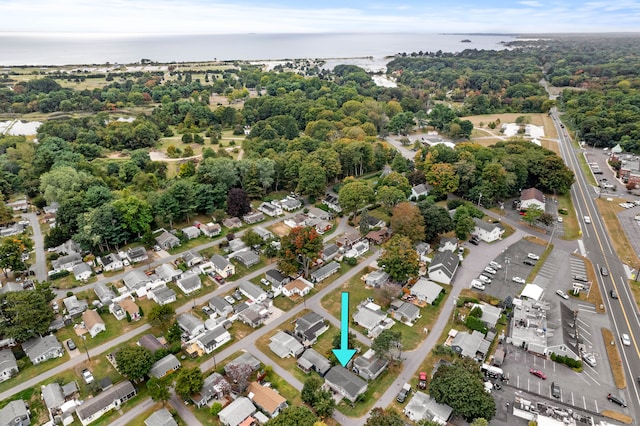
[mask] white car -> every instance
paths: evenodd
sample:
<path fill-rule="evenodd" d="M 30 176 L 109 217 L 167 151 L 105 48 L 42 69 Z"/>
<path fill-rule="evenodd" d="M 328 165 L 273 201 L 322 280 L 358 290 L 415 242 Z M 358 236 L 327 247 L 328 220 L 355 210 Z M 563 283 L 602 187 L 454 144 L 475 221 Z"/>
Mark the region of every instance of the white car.
<path fill-rule="evenodd" d="M 557 219 L 558 222 L 561 223 L 563 222 L 563 219 L 560 215 Z"/>
<path fill-rule="evenodd" d="M 539 260 L 540 257 L 534 253 L 528 253 L 527 257 L 530 259 L 535 260 Z"/>
<path fill-rule="evenodd" d="M 488 266 L 484 268 L 484 271 L 489 273 L 492 274 L 496 274 L 497 272 L 498 271 L 494 269 Z"/>
<path fill-rule="evenodd" d="M 591 222 L 591 220 L 589 216 L 584 216 L 584 221 L 586 224 L 590 224 Z"/>
<path fill-rule="evenodd" d="M 498 263 L 494 261 L 490 261 L 492 262 L 489 262 L 489 266 L 495 269 L 500 269 L 502 268 L 501 264 Z"/>
<path fill-rule="evenodd" d="M 626 346 L 630 346 L 631 344 L 630 338 L 628 334 L 622 334 L 621 337 L 622 343 Z"/>
<path fill-rule="evenodd" d="M 583 352 L 582 357 L 586 364 L 591 365 L 589 366 L 594 367 L 598 364 L 597 363 L 596 359 L 593 353 L 584 353 Z"/>
<path fill-rule="evenodd" d="M 471 288 L 473 288 L 484 291 L 486 287 L 485 286 L 483 283 L 478 280 L 473 279 L 471 283 Z"/>
<path fill-rule="evenodd" d="M 478 280 L 484 283 L 484 284 L 488 284 L 492 282 L 491 278 L 484 275 L 479 275 Z"/>
<path fill-rule="evenodd" d="M 263 278 L 260 280 L 261 284 L 262 284 L 266 286 L 270 286 L 270 282 L 267 279 Z"/>
<path fill-rule="evenodd" d="M 224 297 L 225 301 L 226 301 L 230 304 L 234 304 L 235 303 L 235 299 L 232 297 L 228 295 Z"/>
<path fill-rule="evenodd" d="M 566 293 L 562 290 L 558 290 L 557 289 L 556 294 L 565 299 L 569 299 L 569 297 L 567 293 Z"/>
<path fill-rule="evenodd" d="M 520 284 L 525 284 L 526 282 L 526 280 L 520 277 L 516 276 L 515 275 L 512 279 L 512 281 Z"/>

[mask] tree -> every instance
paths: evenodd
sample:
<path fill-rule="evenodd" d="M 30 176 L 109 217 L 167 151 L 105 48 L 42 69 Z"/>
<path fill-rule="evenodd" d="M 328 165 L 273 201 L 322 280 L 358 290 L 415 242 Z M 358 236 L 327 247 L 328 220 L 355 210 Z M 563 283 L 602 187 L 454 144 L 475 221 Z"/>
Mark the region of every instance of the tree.
<path fill-rule="evenodd" d="M 316 415 L 309 409 L 303 406 L 289 406 L 276 417 L 270 419 L 264 426 L 306 426 L 313 425 L 318 419 Z"/>
<path fill-rule="evenodd" d="M 322 384 L 322 380 L 316 375 L 310 375 L 304 383 L 301 393 L 301 397 L 302 401 L 312 406 L 316 403 L 318 394 L 321 390 Z"/>
<path fill-rule="evenodd" d="M 472 217 L 468 214 L 464 214 L 459 217 L 455 220 L 455 229 L 456 237 L 462 240 L 466 240 L 471 232 L 475 229 L 475 223 Z"/>
<path fill-rule="evenodd" d="M 325 191 L 327 178 L 323 167 L 317 162 L 304 162 L 300 165 L 299 172 L 299 177 L 298 184 L 296 188 L 296 192 L 313 197 L 320 197 Z"/>
<path fill-rule="evenodd" d="M 388 329 L 381 332 L 379 336 L 375 338 L 370 349 L 373 349 L 377 357 L 391 361 L 400 359 L 402 352 L 402 333 L 399 331 L 393 331 Z"/>
<path fill-rule="evenodd" d="M 426 180 L 433 188 L 431 192 L 438 195 L 444 195 L 450 193 L 456 192 L 459 186 L 460 178 L 454 166 L 447 163 L 437 163 L 432 165 L 429 169 L 425 171 Z"/>
<path fill-rule="evenodd" d="M 370 228 L 370 226 L 368 222 L 368 211 L 365 207 L 363 210 L 362 208 L 361 214 L 359 220 L 359 228 L 360 234 L 364 236 L 365 235 L 369 232 Z"/>
<path fill-rule="evenodd" d="M 428 200 L 423 201 L 418 203 L 418 207 L 423 218 L 425 226 L 424 227 L 425 231 L 424 236 L 425 241 L 432 242 L 438 235 L 449 232 L 453 229 L 453 222 L 447 209 L 443 208 Z"/>
<path fill-rule="evenodd" d="M 35 290 L 4 293 L 0 295 L 0 333 L 7 338 L 13 338 L 19 342 L 23 342 L 32 337 L 45 334 L 48 330 L 51 323 L 55 316 L 52 308 L 48 303 L 54 298 L 48 286 L 39 286 Z"/>
<path fill-rule="evenodd" d="M 424 219 L 418 207 L 408 202 L 401 202 L 393 209 L 390 223 L 395 235 L 400 235 L 408 237 L 412 243 L 415 243 L 423 240 L 425 234 Z"/>
<path fill-rule="evenodd" d="M 281 249 L 279 253 L 278 268 L 285 273 L 293 274 L 298 270 L 298 266 L 301 265 L 303 270 L 304 276 L 308 276 L 310 267 L 320 256 L 323 246 L 323 241 L 322 236 L 317 233 L 315 227 L 298 227 L 291 230 L 291 232 L 281 240 Z"/>
<path fill-rule="evenodd" d="M 151 205 L 146 201 L 132 195 L 125 198 L 122 198 L 113 202 L 115 209 L 119 212 L 126 230 L 130 232 L 133 235 L 137 235 L 139 239 L 142 235 L 150 230 L 150 226 L 153 219 Z"/>
<path fill-rule="evenodd" d="M 368 183 L 364 181 L 354 181 L 345 184 L 340 190 L 338 196 L 340 205 L 345 212 L 350 213 L 356 212 L 359 209 L 365 207 L 374 200 L 374 191 Z"/>
<path fill-rule="evenodd" d="M 322 389 L 322 380 L 316 375 L 311 375 L 305 382 L 302 391 L 302 400 L 309 405 L 315 410 L 317 415 L 323 418 L 329 417 L 333 412 L 335 405 L 335 401 L 333 400 L 331 392 Z"/>
<path fill-rule="evenodd" d="M 120 349 L 116 353 L 115 357 L 119 372 L 131 380 L 136 381 L 140 380 L 147 374 L 154 362 L 153 356 L 149 349 L 141 346 L 131 345 Z"/>
<path fill-rule="evenodd" d="M 528 206 L 526 211 L 522 219 L 531 225 L 532 225 L 539 219 L 540 219 L 544 212 L 541 208 L 536 205 L 530 205 L 532 206 Z"/>
<path fill-rule="evenodd" d="M 250 201 L 247 195 L 246 191 L 240 188 L 234 188 L 229 191 L 227 198 L 227 213 L 232 217 L 240 217 L 251 211 Z"/>
<path fill-rule="evenodd" d="M 219 413 L 223 408 L 222 404 L 218 402 L 214 402 L 211 406 L 209 411 L 210 415 L 214 417 L 218 415 Z"/>
<path fill-rule="evenodd" d="M 25 236 L 11 236 L 5 238 L 0 241 L 0 269 L 1 267 L 6 278 L 8 278 L 8 271 L 19 272 L 26 270 L 26 266 L 24 261 L 22 258 L 23 253 L 30 252 L 33 246 L 33 242 Z"/>
<path fill-rule="evenodd" d="M 385 272 L 389 273 L 392 280 L 399 282 L 406 282 L 409 278 L 417 275 L 419 270 L 419 260 L 418 255 L 409 238 L 399 235 L 394 235 L 390 240 L 383 245 L 384 251 L 377 262 Z"/>
<path fill-rule="evenodd" d="M 151 397 L 154 402 L 162 402 L 163 406 L 170 399 L 170 395 L 169 386 L 166 381 L 156 378 L 150 378 L 146 385 L 148 390 Z"/>
<path fill-rule="evenodd" d="M 201 390 L 204 382 L 203 374 L 199 367 L 195 367 L 191 368 L 184 368 L 180 370 L 176 378 L 175 391 L 185 402 L 189 399 L 191 395 Z"/>
<path fill-rule="evenodd" d="M 44 198 L 50 203 L 56 201 L 60 203 L 75 196 L 79 193 L 82 192 L 91 185 L 92 181 L 95 182 L 95 178 L 83 171 L 79 171 L 72 167 L 66 166 L 62 167 L 57 167 L 48 172 L 40 176 L 40 191 L 44 194 Z"/>
<path fill-rule="evenodd" d="M 160 328 L 164 331 L 167 331 L 172 320 L 175 315 L 175 310 L 172 306 L 168 305 L 154 305 L 148 315 L 148 319 L 150 324 L 154 327 Z"/>
<path fill-rule="evenodd" d="M 383 186 L 377 189 L 376 196 L 376 200 L 388 209 L 392 208 L 402 201 L 406 200 L 406 196 L 402 190 L 396 187 Z"/>
<path fill-rule="evenodd" d="M 225 370 L 227 376 L 231 381 L 231 385 L 236 391 L 243 392 L 246 388 L 248 384 L 248 380 L 253 371 L 251 365 L 245 363 L 226 365 Z"/>
<path fill-rule="evenodd" d="M 490 420 L 495 415 L 496 409 L 495 402 L 491 396 L 485 392 L 482 375 L 477 364 L 462 359 L 452 364 L 440 365 L 431 382 L 429 388 L 429 393 L 437 402 L 446 404 L 452 407 L 455 415 L 460 415 L 468 421 L 481 417 Z"/>
<path fill-rule="evenodd" d="M 469 425 L 472 426 L 489 426 L 489 422 L 486 419 L 482 418 L 477 418 Z"/>
<path fill-rule="evenodd" d="M 240 237 L 243 242 L 249 247 L 253 247 L 260 246 L 264 243 L 264 241 L 261 236 L 252 230 L 251 229 L 246 232 Z"/>
<path fill-rule="evenodd" d="M 386 409 L 386 410 L 379 407 L 374 407 L 371 413 L 364 426 L 404 426 L 405 423 L 402 417 L 392 408 Z"/>

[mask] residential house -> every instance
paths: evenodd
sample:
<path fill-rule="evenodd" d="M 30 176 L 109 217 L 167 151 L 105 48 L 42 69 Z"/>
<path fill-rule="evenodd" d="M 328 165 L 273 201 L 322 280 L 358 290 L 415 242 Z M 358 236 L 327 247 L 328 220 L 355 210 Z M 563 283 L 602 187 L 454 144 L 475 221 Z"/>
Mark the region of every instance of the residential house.
<path fill-rule="evenodd" d="M 131 292 L 135 292 L 142 289 L 146 287 L 146 285 L 152 281 L 150 277 L 146 275 L 143 271 L 138 269 L 134 269 L 124 275 L 123 280 L 125 287 Z"/>
<path fill-rule="evenodd" d="M 3 382 L 15 376 L 19 371 L 14 354 L 10 349 L 4 349 L 0 351 L 0 382 Z"/>
<path fill-rule="evenodd" d="M 386 313 L 382 312 L 379 305 L 372 303 L 366 303 L 365 305 L 361 305 L 358 310 L 353 316 L 353 319 L 355 323 L 363 327 L 366 331 L 369 337 L 374 338 L 378 336 L 383 330 L 391 328 L 394 323 L 392 319 L 388 318 Z"/>
<path fill-rule="evenodd" d="M 85 300 L 78 300 L 77 296 L 73 295 L 63 299 L 63 303 L 67 311 L 68 315 L 74 318 L 80 317 L 85 310 L 86 310 L 88 306 L 88 302 Z"/>
<path fill-rule="evenodd" d="M 128 250 L 127 250 L 126 254 L 129 259 L 130 263 L 139 263 L 148 260 L 148 254 L 145 248 L 141 246 L 137 246 L 139 247 L 134 247 Z"/>
<path fill-rule="evenodd" d="M 362 237 L 359 232 L 353 232 L 349 233 L 345 233 L 336 239 L 336 243 L 339 247 L 343 247 L 346 250 L 350 248 L 362 239 Z"/>
<path fill-rule="evenodd" d="M 404 414 L 413 422 L 418 422 L 422 420 L 430 421 L 444 426 L 448 424 L 449 419 L 452 415 L 453 409 L 448 405 L 436 402 L 434 398 L 429 395 L 419 391 L 416 391 L 411 399 L 403 410 Z"/>
<path fill-rule="evenodd" d="M 332 194 L 327 194 L 325 198 L 322 201 L 323 205 L 324 204 L 331 209 L 338 213 L 342 212 L 342 209 L 340 205 L 339 200 L 337 196 Z"/>
<path fill-rule="evenodd" d="M 61 386 L 58 382 L 54 382 L 41 387 L 41 396 L 48 411 L 50 420 L 54 420 L 62 414 L 61 408 L 65 402 L 65 397 Z"/>
<path fill-rule="evenodd" d="M 295 321 L 294 333 L 301 341 L 304 346 L 307 347 L 311 346 L 316 343 L 318 338 L 329 329 L 329 325 L 326 323 L 324 318 L 315 312 L 310 312 Z"/>
<path fill-rule="evenodd" d="M 0 425 L 5 426 L 15 425 L 16 426 L 28 426 L 31 424 L 30 417 L 30 413 L 23 399 L 18 400 L 10 401 L 0 410 Z"/>
<path fill-rule="evenodd" d="M 270 338 L 269 346 L 272 351 L 281 358 L 287 358 L 291 356 L 296 358 L 302 354 L 304 350 L 304 346 L 293 336 L 283 331 L 280 331 Z"/>
<path fill-rule="evenodd" d="M 254 224 L 264 220 L 264 214 L 260 211 L 255 211 L 247 214 L 243 216 L 243 220 L 248 224 Z"/>
<path fill-rule="evenodd" d="M 173 267 L 171 263 L 162 263 L 156 267 L 155 272 L 165 283 L 174 282 L 183 272 Z"/>
<path fill-rule="evenodd" d="M 337 256 L 339 252 L 339 247 L 335 244 L 332 243 L 327 245 L 323 248 L 321 258 L 324 263 L 330 262 L 332 260 Z"/>
<path fill-rule="evenodd" d="M 427 196 L 428 194 L 428 189 L 426 185 L 424 184 L 418 184 L 420 185 L 413 186 L 411 190 L 411 196 L 410 198 L 414 200 L 418 200 L 421 196 Z"/>
<path fill-rule="evenodd" d="M 475 225 L 474 229 L 473 234 L 476 235 L 479 239 L 488 243 L 501 239 L 501 238 L 505 231 L 504 227 L 500 224 L 490 223 L 477 218 L 473 218 Z"/>
<path fill-rule="evenodd" d="M 326 220 L 319 218 L 314 215 L 309 215 L 309 217 L 304 224 L 307 226 L 314 227 L 317 233 L 321 235 L 325 234 L 327 232 L 333 228 L 333 224 Z"/>
<path fill-rule="evenodd" d="M 107 255 L 96 258 L 98 264 L 101 266 L 103 271 L 107 272 L 111 271 L 115 271 L 123 269 L 124 265 L 120 256 L 116 254 L 111 253 Z"/>
<path fill-rule="evenodd" d="M 392 318 L 408 325 L 412 325 L 421 317 L 420 312 L 420 308 L 412 303 L 404 302 L 399 300 L 395 300 L 391 302 L 391 307 L 390 311 Z"/>
<path fill-rule="evenodd" d="M 242 252 L 235 253 L 234 258 L 242 264 L 247 268 L 249 268 L 259 263 L 261 258 L 254 252 L 250 250 L 240 251 Z"/>
<path fill-rule="evenodd" d="M 102 282 L 97 282 L 93 287 L 94 291 L 100 302 L 106 305 L 110 304 L 116 296 L 112 289 L 106 284 Z"/>
<path fill-rule="evenodd" d="M 186 271 L 177 281 L 177 286 L 182 290 L 185 295 L 189 295 L 201 289 L 202 287 L 201 281 L 199 275 L 191 271 Z"/>
<path fill-rule="evenodd" d="M 434 302 L 439 296 L 443 292 L 443 288 L 439 285 L 429 280 L 424 278 L 420 278 L 410 289 L 410 294 L 416 297 L 419 301 L 424 302 L 428 304 L 433 304 Z"/>
<path fill-rule="evenodd" d="M 204 259 L 202 255 L 196 251 L 192 250 L 190 250 L 182 254 L 182 258 L 186 265 L 190 268 L 204 261 Z"/>
<path fill-rule="evenodd" d="M 428 243 L 424 242 L 419 242 L 416 246 L 416 251 L 419 257 L 419 261 L 422 262 L 430 262 L 431 260 L 430 254 L 433 251 L 431 247 Z"/>
<path fill-rule="evenodd" d="M 244 323 L 252 327 L 252 328 L 256 328 L 264 323 L 269 311 L 261 303 L 255 303 L 238 313 L 238 319 Z"/>
<path fill-rule="evenodd" d="M 205 326 L 203 322 L 192 314 L 188 313 L 183 313 L 177 317 L 177 322 L 180 328 L 188 335 L 190 339 L 195 337 L 201 334 L 205 331 Z"/>
<path fill-rule="evenodd" d="M 256 209 L 271 217 L 276 217 L 283 214 L 282 208 L 280 206 L 273 203 L 268 202 L 264 202 Z"/>
<path fill-rule="evenodd" d="M 158 246 L 165 250 L 171 249 L 180 245 L 180 241 L 178 237 L 169 232 L 163 229 L 159 235 L 155 237 L 156 242 Z"/>
<path fill-rule="evenodd" d="M 248 397 L 253 401 L 254 405 L 265 413 L 271 418 L 275 417 L 288 406 L 285 398 L 283 397 L 271 387 L 263 386 L 256 382 L 251 382 L 248 387 Z"/>
<path fill-rule="evenodd" d="M 71 239 L 70 239 L 66 241 L 66 242 L 55 248 L 56 253 L 60 254 L 61 255 L 67 255 L 75 253 L 81 253 L 81 249 L 80 245 Z"/>
<path fill-rule="evenodd" d="M 97 311 L 93 310 L 86 310 L 82 315 L 82 320 L 87 330 L 92 338 L 101 332 L 106 331 L 106 327 L 105 323 L 102 319 Z"/>
<path fill-rule="evenodd" d="M 124 319 L 126 317 L 126 313 L 119 303 L 113 303 L 109 305 L 109 312 L 113 314 L 115 318 L 119 321 Z"/>
<path fill-rule="evenodd" d="M 529 207 L 534 206 L 538 208 L 544 212 L 546 204 L 546 199 L 543 193 L 539 190 L 535 188 L 529 188 L 521 190 L 520 203 L 520 210 L 523 211 L 528 209 Z"/>
<path fill-rule="evenodd" d="M 233 217 L 229 218 L 225 218 L 222 222 L 222 225 L 230 229 L 234 229 L 241 228 L 243 225 L 242 221 L 237 217 Z"/>
<path fill-rule="evenodd" d="M 218 254 L 214 254 L 210 259 L 210 261 L 213 265 L 214 271 L 216 273 L 224 278 L 227 278 L 235 274 L 235 269 L 234 265 L 230 263 L 227 259 L 222 256 Z"/>
<path fill-rule="evenodd" d="M 281 206 L 283 210 L 285 210 L 289 212 L 293 211 L 302 207 L 302 202 L 297 198 L 289 196 L 288 196 L 283 199 L 279 201 L 279 205 Z"/>
<path fill-rule="evenodd" d="M 125 298 L 118 302 L 118 305 L 124 310 L 125 314 L 129 314 L 131 321 L 137 321 L 141 319 L 140 311 L 139 307 L 133 300 L 133 298 Z"/>
<path fill-rule="evenodd" d="M 330 370 L 331 364 L 328 359 L 316 351 L 312 348 L 307 348 L 302 355 L 298 358 L 297 363 L 298 367 L 304 371 L 304 372 L 308 373 L 312 370 L 323 376 Z"/>
<path fill-rule="evenodd" d="M 457 331 L 452 329 L 449 335 L 454 337 L 450 343 L 451 348 L 457 353 L 462 356 L 474 359 L 483 360 L 489 348 L 490 342 L 485 339 L 485 335 L 479 331 L 474 330 L 470 333 Z"/>
<path fill-rule="evenodd" d="M 0 294 L 6 294 L 4 293 L 23 291 L 24 287 L 22 283 L 10 282 L 6 282 L 5 284 L 0 286 Z"/>
<path fill-rule="evenodd" d="M 340 365 L 336 365 L 327 372 L 325 376 L 325 383 L 331 390 L 354 403 L 359 396 L 366 392 L 367 388 L 367 382 Z"/>
<path fill-rule="evenodd" d="M 178 424 L 173 417 L 167 408 L 162 408 L 153 412 L 154 413 L 144 420 L 145 426 L 178 426 Z"/>
<path fill-rule="evenodd" d="M 274 237 L 273 233 L 264 228 L 260 226 L 256 226 L 252 228 L 253 232 L 260 236 L 264 242 Z"/>
<path fill-rule="evenodd" d="M 176 371 L 181 367 L 181 363 L 178 359 L 174 354 L 169 354 L 154 363 L 151 367 L 148 373 L 149 376 L 154 378 L 161 379 Z"/>
<path fill-rule="evenodd" d="M 85 281 L 89 279 L 93 272 L 90 266 L 86 263 L 83 262 L 78 264 L 73 267 L 73 273 L 76 280 L 81 281 Z"/>
<path fill-rule="evenodd" d="M 454 276 L 459 264 L 459 258 L 457 254 L 451 251 L 444 251 L 442 252 L 437 252 L 433 257 L 428 269 L 429 278 L 435 281 L 445 284 L 451 284 Z"/>
<path fill-rule="evenodd" d="M 378 230 L 373 230 L 368 232 L 365 237 L 371 244 L 380 245 L 386 242 L 391 237 L 391 233 L 388 227 L 383 227 Z"/>
<path fill-rule="evenodd" d="M 250 366 L 253 372 L 257 371 L 261 365 L 260 361 L 251 354 L 245 351 L 243 354 L 226 364 L 225 369 L 225 373 L 227 373 L 226 369 L 231 367 L 235 365 L 246 364 Z"/>
<path fill-rule="evenodd" d="M 64 349 L 60 343 L 54 335 L 47 335 L 43 337 L 37 336 L 25 341 L 22 345 L 23 350 L 34 366 L 40 363 L 51 359 L 60 357 L 64 355 Z"/>
<path fill-rule="evenodd" d="M 58 272 L 64 270 L 65 270 L 71 273 L 73 271 L 73 267 L 81 263 L 82 263 L 82 257 L 77 253 L 71 253 L 71 254 L 59 257 L 58 259 L 52 260 L 51 264 L 54 271 Z"/>
<path fill-rule="evenodd" d="M 232 253 L 241 251 L 246 250 L 249 248 L 247 246 L 241 238 L 236 238 L 230 241 L 229 240 L 229 244 L 228 251 L 232 252 Z"/>
<path fill-rule="evenodd" d="M 160 342 L 154 335 L 150 334 L 144 334 L 137 342 L 138 346 L 144 347 L 154 353 L 158 350 L 162 349 L 166 349 L 166 345 Z"/>
<path fill-rule="evenodd" d="M 218 235 L 221 233 L 222 229 L 220 224 L 211 222 L 206 224 L 201 224 L 198 226 L 200 230 L 205 236 L 209 237 L 213 237 Z"/>
<path fill-rule="evenodd" d="M 176 292 L 172 289 L 165 285 L 161 285 L 157 287 L 148 292 L 148 296 L 153 300 L 159 305 L 165 305 L 169 303 L 175 302 L 177 298 Z"/>
<path fill-rule="evenodd" d="M 42 210 L 44 214 L 57 214 L 57 212 L 60 206 L 59 203 L 55 202 L 52 202 L 51 204 L 44 207 L 43 208 Z"/>
<path fill-rule="evenodd" d="M 276 269 L 270 269 L 265 272 L 265 276 L 266 280 L 270 282 L 271 286 L 276 287 L 280 287 L 287 284 L 291 281 L 290 277 L 286 276 Z"/>
<path fill-rule="evenodd" d="M 357 374 L 364 379 L 368 381 L 376 379 L 387 368 L 389 361 L 385 359 L 377 357 L 372 349 L 369 349 L 366 353 L 361 356 L 354 359 L 352 367 L 353 372 Z"/>
<path fill-rule="evenodd" d="M 238 286 L 238 290 L 249 299 L 256 303 L 261 303 L 267 299 L 267 293 L 260 287 L 248 281 L 242 280 Z"/>
<path fill-rule="evenodd" d="M 343 255 L 346 257 L 357 258 L 365 254 L 369 249 L 369 240 L 364 239 L 352 245 L 351 249 L 350 249 Z"/>
<path fill-rule="evenodd" d="M 221 400 L 230 392 L 230 385 L 220 373 L 215 372 L 204 379 L 204 381 L 201 391 L 191 396 L 191 399 L 196 407 L 201 408 L 205 406 L 210 401 L 214 399 Z"/>
<path fill-rule="evenodd" d="M 340 263 L 333 261 L 319 268 L 310 274 L 312 282 L 316 283 L 320 282 L 334 274 L 339 272 L 340 268 Z"/>
<path fill-rule="evenodd" d="M 495 329 L 496 325 L 502 314 L 502 309 L 498 307 L 487 304 L 488 303 L 480 302 L 482 303 L 472 305 L 472 309 L 478 306 L 482 311 L 482 315 L 480 318 L 488 329 Z"/>
<path fill-rule="evenodd" d="M 438 248 L 438 251 L 442 252 L 443 251 L 449 251 L 454 252 L 458 249 L 458 245 L 459 241 L 456 237 L 447 238 L 443 236 L 440 240 L 440 244 Z"/>
<path fill-rule="evenodd" d="M 181 230 L 185 236 L 188 240 L 194 239 L 200 236 L 201 232 L 199 228 L 195 226 L 190 226 L 186 227 Z"/>
<path fill-rule="evenodd" d="M 218 326 L 202 334 L 197 338 L 196 343 L 201 349 L 204 353 L 209 354 L 226 343 L 230 341 L 232 337 L 228 331 L 222 326 Z"/>
<path fill-rule="evenodd" d="M 385 221 L 374 216 L 369 215 L 367 216 L 366 217 L 366 221 L 369 228 L 382 228 L 386 226 L 386 222 Z"/>
<path fill-rule="evenodd" d="M 293 229 L 293 228 L 304 227 L 308 218 L 308 216 L 304 214 L 300 213 L 299 213 L 295 215 L 287 218 L 283 221 L 286 226 Z"/>
<path fill-rule="evenodd" d="M 307 295 L 311 291 L 312 287 L 307 281 L 299 278 L 290 282 L 282 287 L 282 294 L 285 296 L 290 298 L 300 296 L 302 297 Z"/>
<path fill-rule="evenodd" d="M 133 385 L 130 381 L 125 381 L 115 385 L 90 399 L 86 399 L 81 405 L 76 408 L 76 413 L 81 423 L 85 426 L 96 420 L 107 412 L 113 409 L 118 409 L 125 402 L 132 398 L 136 395 L 136 391 Z"/>
<path fill-rule="evenodd" d="M 220 423 L 225 426 L 240 426 L 248 418 L 254 414 L 257 410 L 253 403 L 247 398 L 243 396 L 240 396 L 218 413 Z"/>
<path fill-rule="evenodd" d="M 226 318 L 233 313 L 232 305 L 228 303 L 225 299 L 219 296 L 213 296 L 208 302 L 208 306 L 218 315 L 222 318 Z"/>
<path fill-rule="evenodd" d="M 376 270 L 369 273 L 365 278 L 365 285 L 372 287 L 380 287 L 389 281 L 390 275 L 386 272 L 380 269 L 381 270 Z"/>
<path fill-rule="evenodd" d="M 21 199 L 11 202 L 4 203 L 6 207 L 11 208 L 14 213 L 27 213 L 29 209 L 29 203 L 26 199 Z"/>

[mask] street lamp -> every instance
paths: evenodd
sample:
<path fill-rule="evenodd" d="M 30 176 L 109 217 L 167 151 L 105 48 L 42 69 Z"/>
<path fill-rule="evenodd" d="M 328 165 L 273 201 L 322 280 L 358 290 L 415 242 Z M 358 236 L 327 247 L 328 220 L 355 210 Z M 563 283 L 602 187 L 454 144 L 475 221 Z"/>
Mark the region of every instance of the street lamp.
<path fill-rule="evenodd" d="M 87 356 L 87 360 L 90 362 L 91 361 L 89 352 L 86 345 L 86 336 L 84 335 L 82 335 L 83 346 Z"/>
<path fill-rule="evenodd" d="M 452 321 L 455 323 L 456 310 L 457 306 L 457 302 L 458 298 L 457 297 L 453 299 L 453 314 Z"/>

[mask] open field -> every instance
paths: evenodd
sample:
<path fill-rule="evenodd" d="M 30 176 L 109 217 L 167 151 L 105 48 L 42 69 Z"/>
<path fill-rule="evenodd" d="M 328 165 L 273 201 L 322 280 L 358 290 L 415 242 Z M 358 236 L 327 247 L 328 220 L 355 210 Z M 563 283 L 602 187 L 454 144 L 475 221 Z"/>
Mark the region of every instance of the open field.
<path fill-rule="evenodd" d="M 605 328 L 601 328 L 602 336 L 605 343 L 607 355 L 617 389 L 624 389 L 626 386 L 626 381 L 621 358 L 617 346 L 612 342 L 615 342 L 613 333 L 609 330 Z"/>

